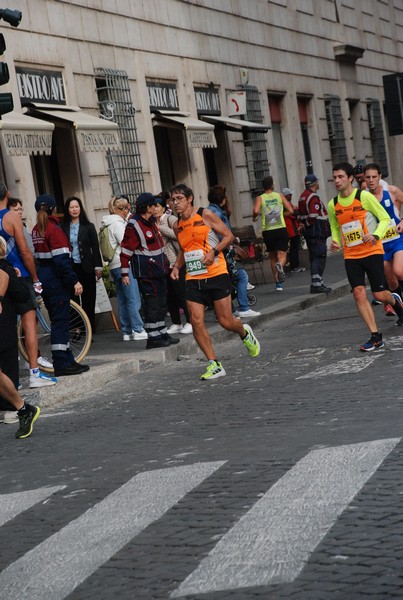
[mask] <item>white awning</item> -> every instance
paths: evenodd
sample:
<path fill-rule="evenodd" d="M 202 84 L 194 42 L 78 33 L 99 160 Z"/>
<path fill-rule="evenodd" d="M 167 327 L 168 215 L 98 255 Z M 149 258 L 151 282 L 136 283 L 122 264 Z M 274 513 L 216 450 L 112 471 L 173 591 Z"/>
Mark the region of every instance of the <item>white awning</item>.
<path fill-rule="evenodd" d="M 267 125 L 239 119 L 235 118 L 219 116 L 203 115 L 201 119 L 216 126 L 216 127 L 235 132 L 245 131 L 246 132 L 255 132 L 266 133 L 271 127 Z"/>
<path fill-rule="evenodd" d="M 3 147 L 8 155 L 13 156 L 40 154 L 50 155 L 52 146 L 52 133 L 55 126 L 51 123 L 47 123 L 41 120 L 30 117 L 24 114 L 13 111 L 2 116 L 0 123 L 0 137 L 3 143 Z"/>
<path fill-rule="evenodd" d="M 214 133 L 214 126 L 210 124 L 197 119 L 191 118 L 188 114 L 175 111 L 159 111 L 153 113 L 152 117 L 153 121 L 153 125 L 158 125 L 168 127 L 178 127 L 185 130 L 189 146 L 193 148 L 216 148 L 217 145 Z"/>
<path fill-rule="evenodd" d="M 89 114 L 79 110 L 60 110 L 60 107 L 54 110 L 48 108 L 42 109 L 39 105 L 29 109 L 35 117 L 49 121 L 56 125 L 67 124 L 75 130 L 77 142 L 81 151 L 93 152 L 95 151 L 120 150 L 120 142 L 118 134 L 118 124 Z"/>

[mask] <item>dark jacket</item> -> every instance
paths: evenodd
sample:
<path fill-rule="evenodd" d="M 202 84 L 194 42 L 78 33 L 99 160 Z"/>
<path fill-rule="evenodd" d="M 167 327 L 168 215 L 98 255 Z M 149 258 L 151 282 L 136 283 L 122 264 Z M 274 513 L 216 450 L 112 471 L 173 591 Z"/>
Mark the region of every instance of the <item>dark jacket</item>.
<path fill-rule="evenodd" d="M 9 282 L 7 291 L 2 302 L 2 311 L 0 314 L 0 351 L 2 352 L 14 347 L 17 343 L 17 317 L 14 305 L 18 302 L 24 302 L 28 299 L 29 295 L 27 288 L 17 276 L 15 271 L 11 264 L 4 259 L 0 259 L 0 269 L 6 272 L 9 276 Z"/>
<path fill-rule="evenodd" d="M 98 238 L 95 226 L 91 223 L 84 224 L 80 222 L 78 236 L 78 243 L 81 261 L 81 267 L 85 273 L 90 273 L 94 272 L 96 268 L 102 269 L 103 264 L 99 248 Z M 70 241 L 70 223 L 61 222 L 61 226 L 67 237 Z"/>

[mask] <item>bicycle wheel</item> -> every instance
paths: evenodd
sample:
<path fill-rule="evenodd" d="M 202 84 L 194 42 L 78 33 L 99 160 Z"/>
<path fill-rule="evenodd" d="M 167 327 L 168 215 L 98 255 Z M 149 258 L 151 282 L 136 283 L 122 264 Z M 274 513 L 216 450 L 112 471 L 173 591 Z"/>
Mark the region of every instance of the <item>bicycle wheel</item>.
<path fill-rule="evenodd" d="M 257 300 L 256 296 L 252 294 L 248 294 L 248 302 L 250 306 L 254 306 L 256 304 Z"/>
<path fill-rule="evenodd" d="M 83 309 L 75 302 L 70 300 L 70 315 L 69 338 L 70 347 L 77 362 L 81 362 L 87 354 L 90 347 L 92 336 L 92 330 L 88 317 Z M 38 346 L 40 355 L 47 358 L 51 361 L 51 334 L 50 319 L 43 300 L 38 302 L 37 315 L 37 324 Z M 17 329 L 18 333 L 18 346 L 21 356 L 28 361 L 28 356 L 25 344 L 25 338 L 22 326 L 21 320 L 19 320 Z M 52 373 L 54 370 L 40 365 L 40 369 L 45 372 Z"/>

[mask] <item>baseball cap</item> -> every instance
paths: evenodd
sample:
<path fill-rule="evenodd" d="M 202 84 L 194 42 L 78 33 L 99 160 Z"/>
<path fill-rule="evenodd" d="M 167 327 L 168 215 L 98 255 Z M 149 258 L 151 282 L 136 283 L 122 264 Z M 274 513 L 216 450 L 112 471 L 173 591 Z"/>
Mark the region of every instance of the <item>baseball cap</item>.
<path fill-rule="evenodd" d="M 309 186 L 313 184 L 318 182 L 318 178 L 313 174 L 310 174 L 306 175 L 304 182 L 305 184 L 305 186 Z"/>
<path fill-rule="evenodd" d="M 153 194 L 146 192 L 144 192 L 139 195 L 136 200 L 136 205 L 139 206 L 149 206 L 157 204 L 161 202 L 161 198 L 156 198 Z"/>
<path fill-rule="evenodd" d="M 287 195 L 291 195 L 295 192 L 290 189 L 286 187 L 282 189 L 282 194 L 286 196 Z"/>
<path fill-rule="evenodd" d="M 41 207 L 42 206 L 46 206 L 49 208 L 47 209 L 52 209 L 56 206 L 56 202 L 54 198 L 49 194 L 43 194 L 39 196 L 38 196 L 35 203 L 35 209 L 38 213 Z"/>

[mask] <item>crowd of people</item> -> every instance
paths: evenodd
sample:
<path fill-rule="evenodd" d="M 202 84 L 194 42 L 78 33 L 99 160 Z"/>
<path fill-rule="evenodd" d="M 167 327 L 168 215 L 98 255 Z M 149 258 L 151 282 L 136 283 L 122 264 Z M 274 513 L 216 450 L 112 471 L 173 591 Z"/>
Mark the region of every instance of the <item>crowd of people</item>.
<path fill-rule="evenodd" d="M 260 355 L 260 345 L 250 326 L 242 320 L 261 315 L 248 304 L 248 275 L 242 264 L 242 242 L 232 234 L 230 222 L 231 210 L 224 185 L 215 185 L 208 190 L 208 207 L 195 208 L 193 191 L 186 184 L 178 184 L 169 191 L 156 195 L 146 192 L 137 196 L 133 212 L 127 196 L 113 196 L 108 204 L 109 214 L 102 219 L 112 251 L 108 263 L 109 276 L 116 289 L 123 342 L 146 340 L 146 349 L 170 347 L 179 343 L 178 335 L 192 334 L 207 361 L 201 380 L 210 380 L 225 376 L 225 369 L 215 350 L 205 323 L 205 309 L 212 308 L 221 327 L 238 335 L 251 358 Z M 62 219 L 55 217 L 56 201 L 50 194 L 43 194 L 36 199 L 37 222 L 30 235 L 22 222 L 22 200 L 11 198 L 5 184 L 0 184 L 0 406 L 5 422 L 19 422 L 18 438 L 28 437 L 40 412 L 39 408 L 28 404 L 19 394 L 19 366 L 16 329 L 17 315 L 21 318 L 28 358 L 30 388 L 56 385 L 59 377 L 79 375 L 89 370 L 89 366 L 76 362 L 70 347 L 70 299 L 79 299 L 95 332 L 96 283 L 102 276 L 104 267 L 95 226 L 88 218 L 80 198 L 72 196 L 66 200 Z M 272 177 L 265 177 L 262 183 L 263 193 L 255 198 L 252 215 L 253 221 L 261 220 L 261 228 L 276 291 L 283 291 L 287 263 L 291 273 L 303 272 L 298 256 L 303 239 L 307 243 L 311 280 L 309 293 L 328 293 L 332 290 L 323 282 L 327 252 L 343 251 L 346 272 L 358 311 L 370 333 L 370 339 L 358 348 L 365 353 L 385 346 L 364 284 L 369 280 L 374 303 L 384 303 L 388 314 L 397 315 L 397 325 L 403 325 L 403 222 L 400 218 L 403 191 L 383 180 L 379 166 L 374 163 L 353 167 L 348 162 L 333 165 L 333 178 L 337 194 L 326 206 L 318 195 L 319 181 L 313 173 L 307 174 L 297 206 L 292 203 L 293 190 L 286 188 L 277 193 Z M 42 356 L 38 347 L 36 312 L 38 294 L 43 297 L 51 323 L 51 359 Z M 54 377 L 42 372 L 40 366 L 53 367 Z M 84 334 L 80 329 L 72 333 L 78 338 Z M 233 305 L 236 296 L 239 308 Z M 171 324 L 165 322 L 169 313 Z"/>

